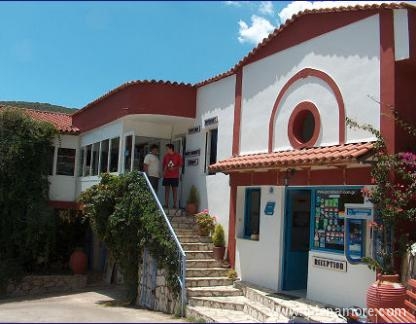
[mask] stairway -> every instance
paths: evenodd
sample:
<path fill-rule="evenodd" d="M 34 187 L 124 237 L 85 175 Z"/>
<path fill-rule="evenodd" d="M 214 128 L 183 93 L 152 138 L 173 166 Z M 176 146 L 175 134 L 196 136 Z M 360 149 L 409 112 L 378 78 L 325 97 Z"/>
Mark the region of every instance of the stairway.
<path fill-rule="evenodd" d="M 192 321 L 203 321 L 209 323 L 288 323 L 289 319 L 299 322 L 344 322 L 334 313 L 329 312 L 323 314 L 319 312 L 315 314 L 315 310 L 310 302 L 299 298 L 291 298 L 246 283 L 234 282 L 227 277 L 228 268 L 224 268 L 220 262 L 215 261 L 212 250 L 213 246 L 209 237 L 203 237 L 199 236 L 194 216 L 182 213 L 168 215 L 172 226 L 186 254 L 187 259 L 186 272 L 187 302 L 186 315 Z"/>

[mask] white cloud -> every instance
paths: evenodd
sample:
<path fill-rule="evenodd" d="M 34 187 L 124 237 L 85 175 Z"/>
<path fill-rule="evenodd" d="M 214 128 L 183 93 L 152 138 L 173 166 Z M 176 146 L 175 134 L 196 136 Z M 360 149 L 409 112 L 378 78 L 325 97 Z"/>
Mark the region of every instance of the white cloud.
<path fill-rule="evenodd" d="M 270 1 L 261 1 L 259 7 L 259 11 L 261 14 L 268 15 L 273 15 L 274 13 L 274 7 L 272 2 Z"/>
<path fill-rule="evenodd" d="M 237 7 L 241 7 L 243 1 L 225 1 L 225 4 L 229 6 Z"/>
<path fill-rule="evenodd" d="M 251 15 L 251 27 L 245 21 L 239 20 L 239 35 L 238 39 L 241 44 L 246 42 L 256 44 L 263 40 L 263 38 L 267 37 L 269 33 L 273 31 L 275 28 L 266 18 L 260 17 L 256 15 Z"/>
<path fill-rule="evenodd" d="M 281 23 L 283 23 L 288 19 L 289 19 L 295 14 L 301 11 L 309 9 L 318 9 L 339 7 L 361 5 L 370 4 L 393 3 L 403 2 L 401 1 L 313 1 L 315 2 L 307 1 L 293 1 L 289 4 L 278 13 Z M 415 3 L 415 1 L 407 1 L 410 3 Z"/>

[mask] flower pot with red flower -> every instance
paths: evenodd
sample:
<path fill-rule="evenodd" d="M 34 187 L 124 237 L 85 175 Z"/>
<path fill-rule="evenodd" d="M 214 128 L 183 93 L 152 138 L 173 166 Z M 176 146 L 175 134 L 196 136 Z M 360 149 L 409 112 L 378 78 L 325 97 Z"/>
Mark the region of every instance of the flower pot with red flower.
<path fill-rule="evenodd" d="M 194 215 L 196 220 L 197 226 L 198 224 L 199 234 L 202 236 L 209 236 L 214 229 L 216 220 L 214 216 L 210 215 L 209 211 L 206 209 Z"/>

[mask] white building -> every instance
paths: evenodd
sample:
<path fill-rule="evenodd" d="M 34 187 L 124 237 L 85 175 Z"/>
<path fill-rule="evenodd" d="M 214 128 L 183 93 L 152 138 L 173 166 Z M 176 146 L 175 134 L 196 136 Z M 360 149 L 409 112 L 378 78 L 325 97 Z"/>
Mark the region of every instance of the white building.
<path fill-rule="evenodd" d="M 185 159 L 180 192 L 180 206 L 184 205 L 191 185 L 196 185 L 201 195 L 201 208 L 208 208 L 224 226 L 228 235 L 228 259 L 242 279 L 278 291 L 300 291 L 310 299 L 339 306 L 365 305 L 365 291 L 376 275 L 367 266 L 348 257 L 348 248 L 354 245 L 348 236 L 345 203 L 364 204 L 360 190 L 371 183 L 369 167 L 361 161 L 371 150 L 374 137 L 362 130 L 348 128 L 344 118 L 348 117 L 362 124 L 370 124 L 384 135 L 390 152 L 410 149 L 412 145 L 391 118 L 390 107 L 394 107 L 407 121 L 416 122 L 416 98 L 413 94 L 416 77 L 416 9 L 408 4 L 390 4 L 307 11 L 298 14 L 274 32 L 229 71 L 195 85 L 150 81 L 137 81 L 124 84 L 92 102 L 72 116 L 65 125 L 72 127 L 73 133 L 63 135 L 55 151 L 50 197 L 57 208 L 71 207 L 81 192 L 99 181 L 99 174 L 106 171 L 120 173 L 142 168 L 143 157 L 153 142 L 159 145 L 163 156 L 166 143 L 172 142 Z M 351 222 L 348 227 L 361 231 L 363 244 L 357 243 L 355 251 L 361 256 L 369 253 L 370 247 L 364 224 Z"/>

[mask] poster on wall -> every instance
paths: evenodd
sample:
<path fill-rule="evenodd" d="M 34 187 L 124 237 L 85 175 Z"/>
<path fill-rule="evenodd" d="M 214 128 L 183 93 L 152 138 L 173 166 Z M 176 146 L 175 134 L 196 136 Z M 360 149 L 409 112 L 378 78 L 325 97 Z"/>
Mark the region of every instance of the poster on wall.
<path fill-rule="evenodd" d="M 361 192 L 361 189 L 322 189 L 316 191 L 315 207 L 314 238 L 314 249 L 320 249 L 331 250 L 340 252 L 344 252 L 344 228 L 345 224 L 344 220 L 345 216 L 345 203 L 363 203 L 364 199 Z"/>

